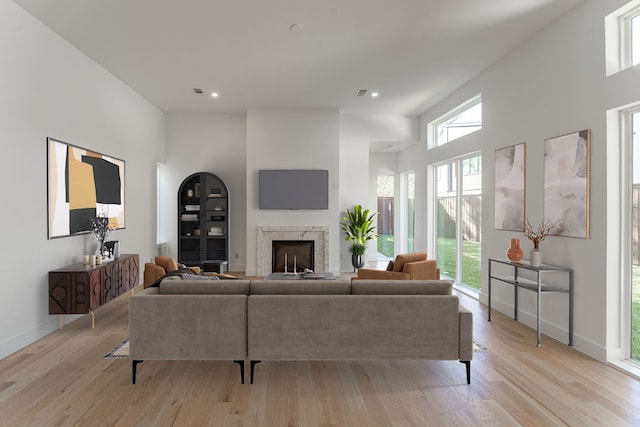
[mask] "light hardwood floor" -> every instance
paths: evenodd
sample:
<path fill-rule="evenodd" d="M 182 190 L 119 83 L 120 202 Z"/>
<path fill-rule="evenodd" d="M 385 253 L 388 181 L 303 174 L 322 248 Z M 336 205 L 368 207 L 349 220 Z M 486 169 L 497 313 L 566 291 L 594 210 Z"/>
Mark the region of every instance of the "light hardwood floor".
<path fill-rule="evenodd" d="M 544 335 L 542 348 L 535 348 L 535 331 L 495 311 L 490 324 L 486 319 L 486 307 L 463 296 L 464 304 L 474 312 L 474 337 L 486 350 L 473 353 L 471 385 L 466 385 L 464 365 L 454 361 L 308 362 L 264 362 L 257 365 L 254 385 L 240 384 L 238 366 L 232 362 L 147 361 L 139 365 L 136 385 L 131 385 L 131 364 L 129 360 L 106 360 L 102 357 L 128 336 L 128 296 L 123 296 L 96 311 L 96 329 L 90 329 L 90 316 L 85 316 L 10 356 L 0 361 L 0 426 L 304 426 L 513 426 L 517 425 L 538 426 L 609 426 L 640 426 L 640 382 L 565 345 Z"/>

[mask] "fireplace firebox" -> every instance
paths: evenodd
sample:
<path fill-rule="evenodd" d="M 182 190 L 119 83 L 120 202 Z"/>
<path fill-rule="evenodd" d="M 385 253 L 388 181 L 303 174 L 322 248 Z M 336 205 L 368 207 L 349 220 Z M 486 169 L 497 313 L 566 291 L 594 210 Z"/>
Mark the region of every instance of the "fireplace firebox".
<path fill-rule="evenodd" d="M 305 269 L 314 270 L 314 240 L 272 240 L 272 272 L 294 272 L 294 266 L 296 272 L 303 272 Z M 285 271 L 285 261 L 287 266 Z"/>

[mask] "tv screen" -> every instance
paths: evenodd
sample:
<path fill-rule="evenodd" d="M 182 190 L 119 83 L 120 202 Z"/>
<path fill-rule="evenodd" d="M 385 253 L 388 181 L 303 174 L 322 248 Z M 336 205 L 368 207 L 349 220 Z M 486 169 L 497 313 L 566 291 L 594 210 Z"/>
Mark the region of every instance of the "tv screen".
<path fill-rule="evenodd" d="M 259 170 L 259 209 L 296 210 L 315 210 L 328 209 L 328 170 Z"/>

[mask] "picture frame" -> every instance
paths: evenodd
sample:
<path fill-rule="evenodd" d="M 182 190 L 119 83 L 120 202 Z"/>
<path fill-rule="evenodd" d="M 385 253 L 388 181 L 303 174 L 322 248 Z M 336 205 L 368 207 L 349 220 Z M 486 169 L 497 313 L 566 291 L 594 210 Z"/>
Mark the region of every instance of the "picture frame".
<path fill-rule="evenodd" d="M 546 222 L 552 225 L 549 235 L 551 235 L 589 239 L 590 205 L 590 145 L 591 133 L 590 128 L 565 135 L 544 140 L 544 217 Z"/>
<path fill-rule="evenodd" d="M 111 229 L 125 229 L 125 161 L 123 160 L 48 137 L 47 142 L 47 174 L 48 238 L 50 239 L 86 233 L 91 231 L 91 219 L 98 217 L 108 217 Z"/>
<path fill-rule="evenodd" d="M 496 149 L 494 157 L 494 226 L 497 230 L 520 231 L 524 230 L 526 206 L 526 143 L 520 143 L 514 145 Z"/>

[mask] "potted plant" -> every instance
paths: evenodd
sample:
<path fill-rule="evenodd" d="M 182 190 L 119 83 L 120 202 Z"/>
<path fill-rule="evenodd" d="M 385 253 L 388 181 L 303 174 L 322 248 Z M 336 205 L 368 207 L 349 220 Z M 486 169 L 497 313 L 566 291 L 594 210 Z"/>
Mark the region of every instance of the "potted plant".
<path fill-rule="evenodd" d="M 350 248 L 352 255 L 352 264 L 354 268 L 360 268 L 364 266 L 364 256 L 366 249 L 366 242 L 377 237 L 375 231 L 376 227 L 373 224 L 376 213 L 372 213 L 369 209 L 365 209 L 360 205 L 355 205 L 352 211 L 346 209 L 346 215 L 341 223 L 342 229 L 346 235 L 345 240 L 354 242 Z"/>

